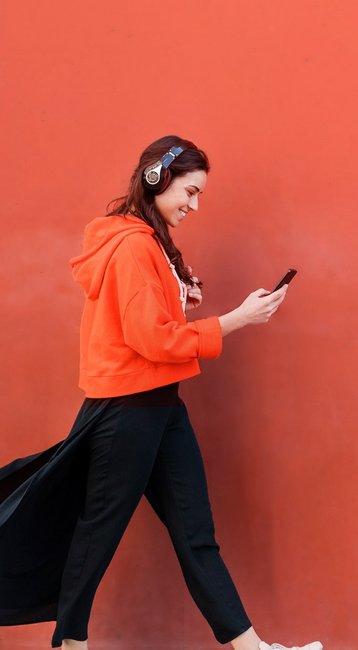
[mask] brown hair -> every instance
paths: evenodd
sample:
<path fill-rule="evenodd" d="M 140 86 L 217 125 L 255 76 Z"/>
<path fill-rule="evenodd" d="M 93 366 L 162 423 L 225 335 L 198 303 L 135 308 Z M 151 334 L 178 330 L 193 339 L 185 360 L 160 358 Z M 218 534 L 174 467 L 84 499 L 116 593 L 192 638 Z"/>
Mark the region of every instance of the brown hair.
<path fill-rule="evenodd" d="M 156 208 L 154 202 L 155 193 L 146 190 L 142 182 L 142 173 L 147 166 L 156 162 L 173 146 L 182 146 L 186 148 L 169 166 L 173 178 L 184 175 L 189 171 L 203 170 L 208 174 L 210 167 L 207 155 L 192 142 L 175 135 L 167 135 L 153 142 L 142 152 L 139 162 L 132 175 L 126 195 L 112 200 L 107 206 L 107 216 L 120 215 L 131 213 L 140 218 L 153 228 L 156 236 L 162 244 L 170 260 L 174 265 L 179 276 L 186 284 L 193 284 L 190 274 L 185 265 L 180 251 L 175 245 L 169 233 L 168 226 Z M 109 206 L 114 202 L 114 208 L 108 213 Z M 204 285 L 200 279 L 197 284 L 200 288 Z"/>

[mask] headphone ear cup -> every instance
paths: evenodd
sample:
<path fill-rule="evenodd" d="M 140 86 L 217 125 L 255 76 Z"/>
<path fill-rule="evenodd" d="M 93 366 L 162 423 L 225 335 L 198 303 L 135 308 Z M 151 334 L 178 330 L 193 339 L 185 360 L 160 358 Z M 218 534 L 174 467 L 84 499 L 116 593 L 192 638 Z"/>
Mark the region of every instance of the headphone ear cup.
<path fill-rule="evenodd" d="M 172 174 L 169 169 L 164 168 L 166 167 L 161 167 L 160 173 L 159 177 L 155 183 L 149 183 L 146 178 L 146 172 L 150 173 L 150 166 L 143 171 L 142 177 L 142 181 L 143 185 L 150 193 L 157 194 L 165 191 L 169 184 L 172 178 Z"/>

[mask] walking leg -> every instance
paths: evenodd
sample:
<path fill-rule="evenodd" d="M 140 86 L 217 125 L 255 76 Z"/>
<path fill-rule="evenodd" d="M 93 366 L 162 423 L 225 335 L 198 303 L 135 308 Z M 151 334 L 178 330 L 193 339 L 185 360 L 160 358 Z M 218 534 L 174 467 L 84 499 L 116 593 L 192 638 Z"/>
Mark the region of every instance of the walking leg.
<path fill-rule="evenodd" d="M 181 404 L 174 409 L 161 441 L 150 479 L 145 492 L 146 497 L 159 517 L 168 529 L 185 580 L 192 597 L 211 627 L 217 640 L 223 644 L 233 640 L 250 629 L 252 625 L 225 564 L 219 552 L 220 548 L 216 540 L 204 466 L 200 450 L 184 403 L 181 399 Z M 251 631 L 246 637 L 252 635 Z"/>

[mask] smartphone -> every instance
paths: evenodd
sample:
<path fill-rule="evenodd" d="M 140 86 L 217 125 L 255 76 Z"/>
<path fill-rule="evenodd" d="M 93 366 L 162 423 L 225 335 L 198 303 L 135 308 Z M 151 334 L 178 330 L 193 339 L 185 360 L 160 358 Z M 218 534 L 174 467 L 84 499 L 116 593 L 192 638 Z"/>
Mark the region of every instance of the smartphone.
<path fill-rule="evenodd" d="M 276 291 L 281 288 L 284 284 L 288 284 L 293 278 L 296 275 L 297 271 L 296 269 L 291 269 L 291 267 L 288 271 L 282 278 L 271 292 L 272 293 Z"/>

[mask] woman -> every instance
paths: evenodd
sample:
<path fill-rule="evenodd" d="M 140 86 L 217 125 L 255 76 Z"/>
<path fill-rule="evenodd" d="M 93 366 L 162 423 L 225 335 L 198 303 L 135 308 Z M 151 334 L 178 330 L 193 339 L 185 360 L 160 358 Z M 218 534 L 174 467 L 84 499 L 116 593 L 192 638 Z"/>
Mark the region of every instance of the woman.
<path fill-rule="evenodd" d="M 167 528 L 190 593 L 221 645 L 230 642 L 235 650 L 266 650 L 285 647 L 279 644 L 270 645 L 260 639 L 254 629 L 218 550 L 202 457 L 183 401 L 178 394 L 179 381 L 200 374 L 198 359 L 220 357 L 223 337 L 247 324 L 267 323 L 284 299 L 288 285 L 272 294 L 262 288 L 250 294 L 242 304 L 228 313 L 187 322 L 185 314 L 202 303 L 201 281 L 192 275 L 170 236 L 168 227 L 175 228 L 197 208 L 199 196 L 204 191 L 209 170 L 208 156 L 191 142 L 175 136 L 165 136 L 146 147 L 131 178 L 127 195 L 105 216 L 93 219 L 86 227 L 82 254 L 70 260 L 74 277 L 86 294 L 81 326 L 79 384 L 86 396 L 68 438 L 49 449 L 3 467 L 4 534 L 6 555 L 20 553 L 19 530 L 27 526 L 25 513 L 43 527 L 51 520 L 51 510 L 62 508 L 62 526 L 56 530 L 57 547 L 48 545 L 49 528 L 45 535 L 47 546 L 39 551 L 40 535 L 36 544 L 38 560 L 37 572 L 26 546 L 19 574 L 37 575 L 38 583 L 46 586 L 32 608 L 28 595 L 19 602 L 20 583 L 3 576 L 4 595 L 0 602 L 0 624 L 56 620 L 51 647 L 87 648 L 87 626 L 96 590 L 143 493 Z M 81 464 L 74 448 L 86 449 L 86 469 Z M 307 650 L 321 650 L 323 644 L 316 642 L 303 646 Z"/>

